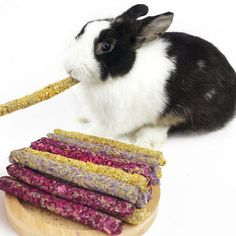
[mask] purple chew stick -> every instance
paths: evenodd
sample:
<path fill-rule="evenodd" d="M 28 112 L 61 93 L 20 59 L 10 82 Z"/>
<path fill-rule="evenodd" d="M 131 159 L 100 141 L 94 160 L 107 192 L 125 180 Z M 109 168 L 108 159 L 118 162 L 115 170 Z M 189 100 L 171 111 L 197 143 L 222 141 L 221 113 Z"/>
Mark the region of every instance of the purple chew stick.
<path fill-rule="evenodd" d="M 71 182 L 84 188 L 114 196 L 120 198 L 129 202 L 136 205 L 137 203 L 137 207 L 142 207 L 145 203 L 142 195 L 146 196 L 150 192 L 141 192 L 137 186 L 131 185 L 103 175 L 97 174 L 66 164 L 51 160 L 35 154 L 31 153 L 24 149 L 20 149 L 11 152 L 9 159 L 11 163 L 17 163 L 46 174 Z M 137 202 L 138 198 L 140 200 Z"/>
<path fill-rule="evenodd" d="M 89 162 L 101 165 L 112 166 L 110 167 L 118 168 L 130 173 L 134 173 L 139 174 L 144 176 L 152 183 L 157 183 L 158 181 L 155 172 L 147 165 L 143 163 L 138 163 L 130 160 L 130 161 L 119 158 L 116 158 L 99 151 L 98 149 L 94 150 L 94 149 L 83 148 L 60 141 L 46 138 L 42 138 L 39 140 L 31 143 L 31 148 L 41 151 L 51 152 L 49 153 L 57 154 L 74 159 L 80 160 L 85 162 Z"/>
<path fill-rule="evenodd" d="M 91 150 L 95 153 L 99 152 L 104 154 L 113 158 L 117 158 L 129 161 L 131 161 L 144 164 L 149 166 L 155 173 L 161 164 L 159 160 L 143 155 L 144 154 L 130 152 L 118 149 L 112 146 L 84 141 L 77 138 L 73 138 L 66 136 L 61 135 L 52 133 L 49 133 L 47 136 L 51 139 L 52 139 L 64 142 L 75 146 L 81 148 L 86 148 Z"/>
<path fill-rule="evenodd" d="M 119 235 L 122 231 L 122 222 L 119 220 L 113 217 L 97 211 L 88 207 L 65 200 L 46 193 L 21 182 L 17 181 L 10 177 L 0 177 L 0 189 L 38 207 L 46 209 L 58 215 L 68 218 L 72 219 L 80 223 L 88 226 L 94 229 L 99 230 L 106 233 L 110 235 Z"/>
<path fill-rule="evenodd" d="M 54 178 L 48 177 L 28 168 L 26 168 L 18 164 L 12 164 L 7 167 L 8 174 L 13 177 L 20 181 L 22 181 L 32 186 L 45 191 L 54 195 L 71 201 L 77 203 L 90 207 L 96 210 L 101 211 L 110 215 L 118 217 L 127 217 L 132 215 L 135 209 L 133 205 L 123 200 L 103 194 L 88 190 L 83 188 L 77 187 L 72 186 L 67 183 Z"/>

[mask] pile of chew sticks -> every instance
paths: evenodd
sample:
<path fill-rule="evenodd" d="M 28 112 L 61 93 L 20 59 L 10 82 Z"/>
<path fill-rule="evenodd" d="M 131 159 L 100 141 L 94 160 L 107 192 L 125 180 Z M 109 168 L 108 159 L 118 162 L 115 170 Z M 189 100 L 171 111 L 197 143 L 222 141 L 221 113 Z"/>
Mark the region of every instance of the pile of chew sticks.
<path fill-rule="evenodd" d="M 57 129 L 54 132 L 32 143 L 30 147 L 12 151 L 10 155 L 9 159 L 12 164 L 6 168 L 10 176 L 0 177 L 0 189 L 15 196 L 20 199 L 34 205 L 48 210 L 61 216 L 69 218 L 94 229 L 102 231 L 110 235 L 117 235 L 122 232 L 123 222 L 127 222 L 131 224 L 136 224 L 140 223 L 148 217 L 148 213 L 145 207 L 152 197 L 151 186 L 158 184 L 161 176 L 161 166 L 166 164 L 161 152 L 155 151 L 116 141 L 75 132 L 70 132 Z"/>

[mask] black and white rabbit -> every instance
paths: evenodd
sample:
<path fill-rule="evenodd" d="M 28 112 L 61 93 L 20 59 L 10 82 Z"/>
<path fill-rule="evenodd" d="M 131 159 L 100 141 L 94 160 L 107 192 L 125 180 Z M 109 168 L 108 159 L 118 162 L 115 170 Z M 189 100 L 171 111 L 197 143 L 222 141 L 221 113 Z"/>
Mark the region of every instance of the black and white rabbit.
<path fill-rule="evenodd" d="M 111 138 L 117 138 L 123 135 L 132 134 L 134 143 L 143 146 L 155 148 L 159 147 L 167 137 L 168 133 L 176 131 L 211 131 L 224 126 L 234 116 L 236 100 L 236 74 L 222 53 L 210 43 L 200 38 L 183 33 L 166 32 L 173 19 L 173 13 L 169 12 L 155 16 L 151 16 L 138 20 L 138 18 L 148 13 L 148 7 L 142 4 L 134 6 L 116 18 L 91 21 L 87 23 L 76 37 L 67 54 L 65 65 L 67 72 L 73 77 L 81 81 L 78 92 L 83 102 L 87 117 L 90 121 L 90 127 L 88 133 Z"/>

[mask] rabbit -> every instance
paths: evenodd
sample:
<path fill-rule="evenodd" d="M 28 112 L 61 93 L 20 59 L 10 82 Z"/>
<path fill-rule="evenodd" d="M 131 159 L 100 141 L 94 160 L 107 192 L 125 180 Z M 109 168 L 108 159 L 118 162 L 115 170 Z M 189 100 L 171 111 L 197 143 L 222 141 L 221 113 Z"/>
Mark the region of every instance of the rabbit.
<path fill-rule="evenodd" d="M 148 14 L 148 7 L 142 3 L 132 7 L 118 17 L 91 21 L 86 24 L 75 38 L 66 55 L 65 68 L 69 75 L 79 80 L 78 90 L 79 96 L 83 102 L 83 109 L 86 119 L 89 123 L 87 133 L 99 136 L 117 139 L 126 135 L 130 138 L 130 142 L 141 146 L 155 149 L 160 148 L 170 134 L 177 132 L 200 132 L 213 131 L 222 127 L 233 118 L 235 112 L 236 96 L 236 73 L 222 53 L 211 43 L 201 38 L 180 32 L 166 32 L 173 20 L 174 13 L 170 12 L 138 19 Z"/>

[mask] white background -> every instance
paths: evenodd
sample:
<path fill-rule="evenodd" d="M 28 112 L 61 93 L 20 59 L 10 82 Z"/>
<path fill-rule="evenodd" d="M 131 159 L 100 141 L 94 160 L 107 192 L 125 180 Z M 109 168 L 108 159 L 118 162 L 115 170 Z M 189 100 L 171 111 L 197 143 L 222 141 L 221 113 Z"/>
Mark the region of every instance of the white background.
<path fill-rule="evenodd" d="M 186 137 L 181 136 L 171 137 L 163 148 L 167 164 L 163 170 L 162 193 L 158 216 L 150 230 L 144 235 L 149 236 L 187 236 L 212 235 L 217 236 L 224 235 L 231 236 L 236 235 L 236 158 L 235 154 L 236 124 L 234 119 L 227 127 L 219 131 L 205 135 Z M 92 19 L 116 16 L 133 4 L 140 3 L 136 1 L 118 1 L 104 0 L 92 1 L 66 0 L 62 1 L 0 0 L 0 103 L 25 95 L 66 76 L 62 63 L 64 53 L 70 41 L 87 21 Z M 234 1 L 181 0 L 177 1 L 145 1 L 141 2 L 148 4 L 152 15 L 172 10 L 176 15 L 170 31 L 181 31 L 200 36 L 214 43 L 227 57 L 236 69 L 236 43 L 235 25 L 236 19 Z M 76 130 L 78 126 L 76 117 L 79 107 L 72 89 L 48 101 L 4 117 L 0 117 L 0 175 L 6 175 L 5 168 L 8 164 L 8 155 L 11 150 L 29 145 L 31 141 L 38 139 L 57 127 L 72 130 Z M 8 225 L 4 210 L 3 195 L 1 191 L 0 196 L 0 234 L 6 236 L 16 235 Z"/>

